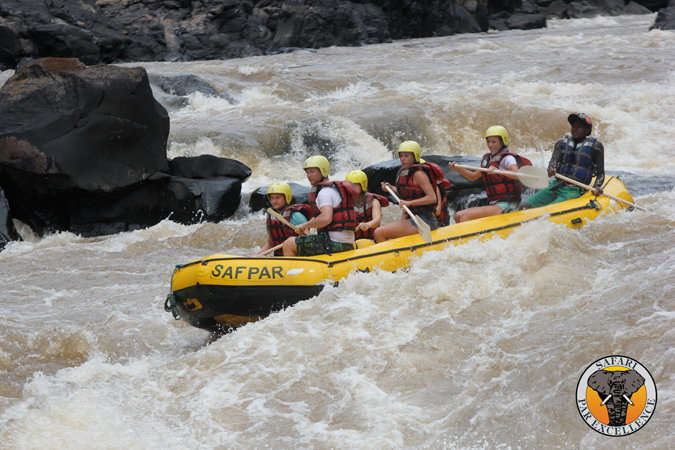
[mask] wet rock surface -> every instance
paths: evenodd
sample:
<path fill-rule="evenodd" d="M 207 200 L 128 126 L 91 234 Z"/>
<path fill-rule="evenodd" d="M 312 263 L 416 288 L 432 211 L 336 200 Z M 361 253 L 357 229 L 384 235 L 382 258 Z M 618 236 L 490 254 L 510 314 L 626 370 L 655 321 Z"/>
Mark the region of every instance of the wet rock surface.
<path fill-rule="evenodd" d="M 332 0 L 214 0 L 208 1 L 176 0 L 169 1 L 149 0 L 4 0 L 0 4 L 0 69 L 14 68 L 26 61 L 46 57 L 78 58 L 87 65 L 131 61 L 167 61 L 225 59 L 335 46 L 354 46 L 388 42 L 392 40 L 479 32 L 494 29 L 527 29 L 546 26 L 546 18 L 584 17 L 601 14 L 611 15 L 655 11 L 668 6 L 666 0 L 641 0 L 636 3 L 623 0 L 586 0 L 570 2 L 562 0 L 506 0 L 502 1 L 472 0 L 442 0 L 430 2 L 375 0 L 369 2 Z"/>
<path fill-rule="evenodd" d="M 183 223 L 193 223 L 204 220 L 219 221 L 232 215 L 240 204 L 241 184 L 252 174 L 248 166 L 233 160 L 207 155 L 168 160 L 166 150 L 169 128 L 168 112 L 154 99 L 145 69 L 102 65 L 87 67 L 77 59 L 47 58 L 27 63 L 0 88 L 0 182 L 8 207 L 8 225 L 13 217 L 27 224 L 39 235 L 51 232 L 67 231 L 90 236 L 140 229 L 168 219 Z M 3 235 L 13 240 L 15 236 L 9 224 Z"/>

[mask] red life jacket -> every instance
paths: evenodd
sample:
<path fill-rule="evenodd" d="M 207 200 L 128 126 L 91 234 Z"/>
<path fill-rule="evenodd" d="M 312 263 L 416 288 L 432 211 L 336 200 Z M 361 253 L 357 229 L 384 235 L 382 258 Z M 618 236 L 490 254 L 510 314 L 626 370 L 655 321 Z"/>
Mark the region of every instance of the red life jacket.
<path fill-rule="evenodd" d="M 317 231 L 322 232 L 348 230 L 355 230 L 358 223 L 354 206 L 354 197 L 358 196 L 359 192 L 357 188 L 350 182 L 346 181 L 323 181 L 312 186 L 309 196 L 308 202 L 314 215 L 318 216 L 321 212 L 316 203 L 316 199 L 321 189 L 331 186 L 337 189 L 339 193 L 341 201 L 339 206 L 333 209 L 333 216 L 330 224 L 323 228 Z"/>
<path fill-rule="evenodd" d="M 282 244 L 287 238 L 291 237 L 298 236 L 296 232 L 291 228 L 285 225 L 273 215 L 267 213 L 266 224 L 268 234 L 272 241 L 273 247 Z M 287 205 L 279 212 L 290 224 L 291 218 L 291 214 L 296 211 L 302 213 L 309 220 L 312 216 L 310 205 L 298 204 L 296 205 Z M 273 252 L 277 256 L 282 256 L 284 250 L 280 249 Z"/>
<path fill-rule="evenodd" d="M 406 169 L 401 168 L 397 174 L 396 183 L 399 198 L 402 200 L 413 200 L 421 198 L 426 195 L 420 186 L 413 182 L 413 176 L 416 171 L 421 170 L 428 176 L 435 193 L 435 188 L 438 183 L 444 179 L 443 173 L 440 167 L 433 163 L 426 163 L 422 164 L 414 164 Z M 410 205 L 409 209 L 414 214 L 426 213 L 435 215 L 436 205 L 436 201 L 426 205 Z"/>
<path fill-rule="evenodd" d="M 357 213 L 357 219 L 359 223 L 372 220 L 372 214 L 373 200 L 377 199 L 382 207 L 385 207 L 389 205 L 389 201 L 385 197 L 372 193 L 366 192 L 366 196 L 364 202 L 360 207 L 355 205 L 355 209 Z M 374 230 L 378 227 L 365 230 L 355 230 L 355 239 L 374 239 Z"/>
<path fill-rule="evenodd" d="M 513 179 L 503 175 L 494 174 L 492 175 L 482 171 L 482 176 L 485 183 L 487 196 L 490 202 L 497 201 L 505 201 L 518 204 L 521 200 L 522 183 L 517 179 Z M 531 160 L 509 152 L 508 147 L 503 147 L 500 151 L 495 154 L 487 153 L 483 157 L 481 163 L 481 167 L 485 168 L 492 167 L 499 169 L 499 165 L 502 158 L 511 155 L 516 159 L 518 169 L 524 165 L 532 166 Z"/>
<path fill-rule="evenodd" d="M 447 179 L 443 179 L 438 185 L 439 191 L 441 195 L 441 210 L 439 215 L 438 213 L 438 226 L 441 227 L 448 226 L 450 223 L 450 218 L 447 209 L 448 198 L 447 191 L 451 185 Z"/>

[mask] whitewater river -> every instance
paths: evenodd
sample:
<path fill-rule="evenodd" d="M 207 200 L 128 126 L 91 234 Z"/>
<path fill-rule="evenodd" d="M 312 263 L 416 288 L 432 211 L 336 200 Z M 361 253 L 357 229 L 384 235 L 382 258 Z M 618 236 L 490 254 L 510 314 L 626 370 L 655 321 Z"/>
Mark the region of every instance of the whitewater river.
<path fill-rule="evenodd" d="M 10 244 L 0 255 L 0 449 L 568 449 L 666 449 L 675 441 L 675 32 L 650 30 L 654 15 L 549 22 L 549 29 L 452 36 L 354 48 L 333 48 L 227 61 L 142 64 L 150 74 L 196 73 L 231 99 L 193 94 L 182 108 L 163 98 L 172 119 L 168 156 L 211 154 L 238 159 L 252 168 L 254 174 L 244 186 L 244 203 L 234 217 L 221 223 L 186 226 L 167 221 L 142 231 L 88 239 L 65 233 L 38 238 L 18 224 L 25 241 Z M 418 139 L 425 154 L 481 156 L 486 150 L 484 132 L 491 125 L 504 125 L 511 135 L 511 148 L 545 167 L 555 141 L 570 130 L 565 118 L 571 112 L 584 112 L 594 119 L 594 134 L 605 144 L 607 169 L 623 175 L 637 202 L 650 210 L 606 215 L 577 231 L 543 220 L 530 223 L 509 237 L 423 254 L 407 272 L 355 274 L 311 299 L 219 338 L 174 319 L 162 309 L 174 265 L 219 252 L 247 255 L 266 242 L 263 215 L 250 213 L 245 204 L 254 189 L 282 179 L 307 184 L 300 163 L 313 152 L 312 143 L 331 143 L 334 178 L 392 157 L 398 142 Z M 575 393 L 578 380 L 588 365 L 607 355 L 627 355 L 648 368 L 659 390 L 656 411 L 646 427 L 627 437 L 606 437 L 588 428 L 577 411 Z M 389 207 L 384 220 L 397 218 L 397 207 Z M 0 73 L 0 83 L 12 74 Z"/>

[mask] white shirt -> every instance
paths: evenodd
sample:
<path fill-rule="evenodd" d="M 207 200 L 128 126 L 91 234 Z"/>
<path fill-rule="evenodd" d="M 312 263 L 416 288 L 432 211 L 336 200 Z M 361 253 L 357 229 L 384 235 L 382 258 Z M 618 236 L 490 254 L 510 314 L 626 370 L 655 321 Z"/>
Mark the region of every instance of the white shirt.
<path fill-rule="evenodd" d="M 501 159 L 499 165 L 498 169 L 501 170 L 510 170 L 511 165 L 517 164 L 515 157 L 511 155 L 507 155 L 507 156 Z"/>
<path fill-rule="evenodd" d="M 325 187 L 319 191 L 316 200 L 317 207 L 321 210 L 321 207 L 329 205 L 336 209 L 341 205 L 341 198 L 337 188 L 331 186 L 329 187 Z M 332 241 L 344 243 L 355 243 L 355 235 L 353 230 L 341 230 L 339 231 L 329 231 L 329 237 Z"/>

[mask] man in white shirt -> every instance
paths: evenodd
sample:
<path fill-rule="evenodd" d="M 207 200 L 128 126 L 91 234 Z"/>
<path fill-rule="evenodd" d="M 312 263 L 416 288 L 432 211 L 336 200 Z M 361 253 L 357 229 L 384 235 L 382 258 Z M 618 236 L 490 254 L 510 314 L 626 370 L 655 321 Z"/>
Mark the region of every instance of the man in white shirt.
<path fill-rule="evenodd" d="M 354 206 L 354 197 L 358 195 L 358 189 L 350 182 L 329 181 L 330 164 L 324 156 L 314 156 L 307 159 L 303 166 L 312 187 L 309 199 L 309 203 L 316 217 L 298 226 L 303 231 L 310 228 L 318 229 L 318 234 L 288 238 L 284 243 L 284 256 L 311 256 L 321 254 L 329 254 L 352 250 L 354 246 L 354 231 L 358 223 Z"/>

